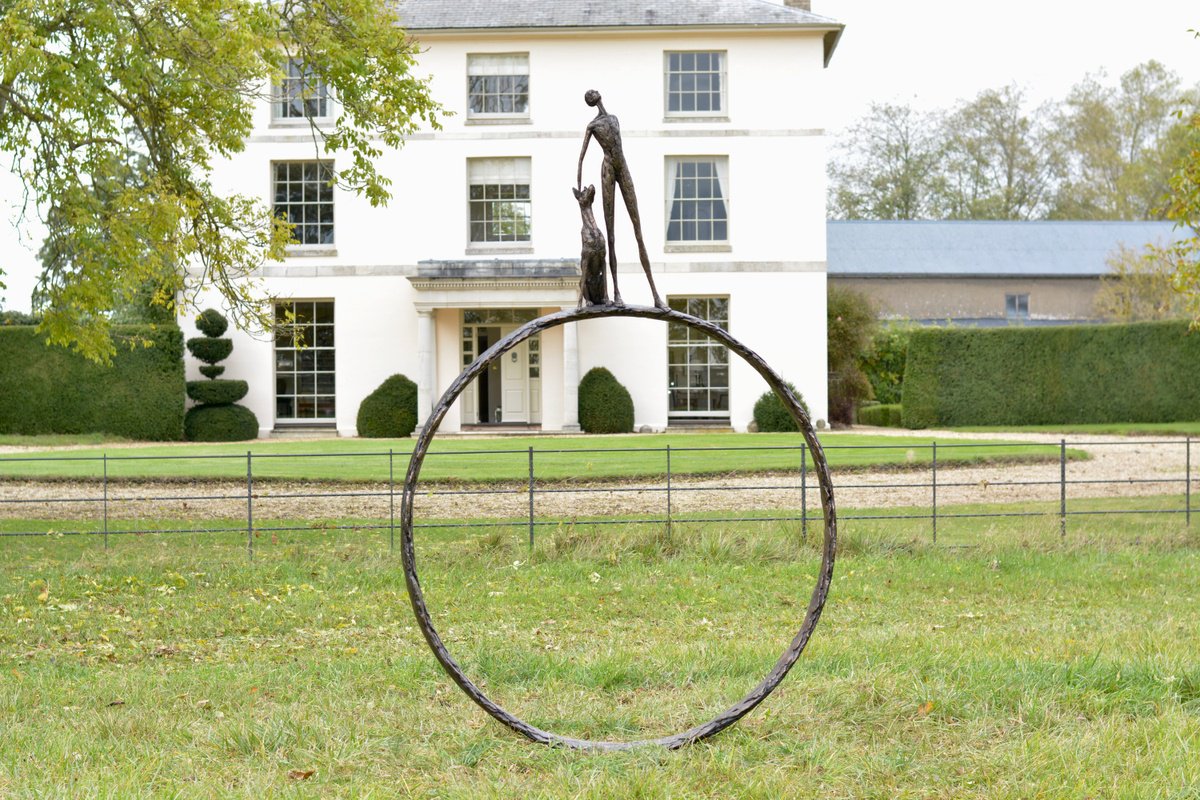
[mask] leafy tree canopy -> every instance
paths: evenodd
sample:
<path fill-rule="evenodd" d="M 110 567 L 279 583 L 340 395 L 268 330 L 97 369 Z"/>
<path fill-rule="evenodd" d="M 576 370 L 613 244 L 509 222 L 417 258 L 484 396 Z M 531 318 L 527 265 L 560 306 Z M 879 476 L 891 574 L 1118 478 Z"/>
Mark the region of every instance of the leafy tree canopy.
<path fill-rule="evenodd" d="M 333 121 L 312 126 L 316 146 L 338 154 L 343 167 L 333 180 L 381 205 L 389 198 L 388 180 L 375 169 L 382 147 L 396 147 L 423 122 L 437 128 L 441 111 L 424 80 L 413 76 L 417 46 L 405 36 L 390 5 L 382 0 L 0 0 L 0 150 L 11 154 L 35 209 L 51 231 L 42 250 L 44 269 L 39 288 L 42 333 L 49 340 L 103 361 L 112 355 L 111 313 L 151 290 L 151 302 L 165 308 L 207 286 L 220 292 L 237 325 L 269 324 L 269 309 L 246 278 L 266 260 L 282 258 L 291 231 L 256 198 L 223 193 L 211 183 L 211 165 L 243 149 L 256 103 L 267 98 L 291 59 L 297 59 L 322 78 L 337 102 Z"/>
<path fill-rule="evenodd" d="M 987 90 L 945 112 L 922 113 L 905 106 L 873 105 L 867 117 L 849 129 L 830 164 L 830 210 L 832 217 L 880 219 L 1163 219 L 1170 178 L 1187 151 L 1188 127 L 1183 120 L 1198 109 L 1200 92 L 1182 87 L 1178 76 L 1153 60 L 1128 71 L 1113 85 L 1102 74 L 1084 77 L 1061 102 L 1032 107 L 1018 86 Z"/>

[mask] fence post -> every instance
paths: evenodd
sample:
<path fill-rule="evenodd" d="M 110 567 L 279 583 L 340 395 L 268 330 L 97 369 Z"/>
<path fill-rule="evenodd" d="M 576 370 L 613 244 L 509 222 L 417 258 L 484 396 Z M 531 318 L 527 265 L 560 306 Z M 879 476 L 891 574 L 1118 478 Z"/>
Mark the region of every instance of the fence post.
<path fill-rule="evenodd" d="M 105 452 L 102 457 L 103 459 L 103 532 L 104 548 L 108 549 L 109 545 L 108 526 L 108 499 L 107 476 L 107 456 Z"/>
<path fill-rule="evenodd" d="M 669 444 L 666 447 L 666 512 L 667 534 L 669 538 L 672 534 L 672 477 L 671 448 Z"/>
<path fill-rule="evenodd" d="M 246 474 L 247 482 L 247 538 L 248 558 L 252 561 L 254 556 L 253 541 L 253 511 L 252 492 L 253 488 L 252 479 L 252 453 L 248 449 L 247 454 L 247 470 Z"/>
<path fill-rule="evenodd" d="M 932 512 L 931 516 L 932 524 L 932 540 L 935 545 L 937 541 L 937 444 L 935 440 L 932 444 Z"/>
<path fill-rule="evenodd" d="M 534 523 L 534 449 L 531 445 L 528 450 L 528 482 L 529 504 L 529 517 L 528 526 L 529 548 L 532 553 L 535 544 Z"/>
<path fill-rule="evenodd" d="M 1066 505 L 1066 446 L 1065 439 L 1060 439 L 1060 537 L 1065 538 L 1066 534 L 1066 516 L 1067 512 Z"/>
<path fill-rule="evenodd" d="M 1185 496 L 1186 508 L 1185 515 L 1186 525 L 1190 527 L 1191 509 L 1191 438 L 1189 434 L 1185 440 L 1186 469 L 1185 474 Z"/>
<path fill-rule="evenodd" d="M 393 449 L 389 447 L 389 552 L 394 553 L 394 526 L 395 522 L 394 515 L 394 458 Z"/>
<path fill-rule="evenodd" d="M 802 544 L 807 544 L 808 532 L 807 509 L 807 444 L 802 441 L 801 448 L 801 479 L 802 533 Z"/>

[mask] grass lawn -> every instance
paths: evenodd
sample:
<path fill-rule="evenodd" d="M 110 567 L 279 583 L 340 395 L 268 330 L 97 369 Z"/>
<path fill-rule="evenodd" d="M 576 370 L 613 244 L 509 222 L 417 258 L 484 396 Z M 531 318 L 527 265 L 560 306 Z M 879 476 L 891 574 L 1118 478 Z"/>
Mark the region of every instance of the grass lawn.
<path fill-rule="evenodd" d="M 965 432 L 1033 433 L 1049 433 L 1133 436 L 1156 436 L 1171 437 L 1200 436 L 1200 421 L 1194 422 L 1083 424 L 1053 425 L 995 426 L 973 426 L 950 428 L 953 430 Z"/>
<path fill-rule="evenodd" d="M 663 474 L 666 464 L 665 447 L 672 447 L 672 470 L 679 474 L 706 474 L 794 469 L 800 461 L 799 435 L 719 433 L 568 437 L 461 438 L 436 440 L 423 466 L 422 479 L 477 481 L 518 478 L 528 474 L 528 448 L 534 447 L 538 479 L 626 477 Z M 388 481 L 390 449 L 396 478 L 402 481 L 414 440 L 324 439 L 220 444 L 173 444 L 0 454 L 0 478 L 99 478 L 103 469 L 98 459 L 107 452 L 109 478 L 245 478 L 247 451 L 251 452 L 255 478 L 336 481 Z M 901 437 L 829 432 L 821 437 L 830 463 L 835 469 L 929 464 L 931 437 Z M 939 444 L 939 464 L 968 463 L 992 460 L 1055 460 L 1060 456 L 1056 445 L 956 440 Z M 1070 458 L 1084 458 L 1084 452 L 1071 450 Z"/>
<path fill-rule="evenodd" d="M 1065 542 L 1050 517 L 944 521 L 940 540 L 974 546 L 927 546 L 927 522 L 847 522 L 829 606 L 806 653 L 777 692 L 737 726 L 707 743 L 678 752 L 578 753 L 527 745 L 472 705 L 440 670 L 413 625 L 396 554 L 388 553 L 386 531 L 310 531 L 262 538 L 254 563 L 247 562 L 243 535 L 123 537 L 105 550 L 95 537 L 0 538 L 0 796 L 239 797 L 953 797 L 988 798 L 1193 797 L 1200 784 L 1200 666 L 1195 657 L 1200 619 L 1200 537 L 1177 517 L 1073 517 Z M 678 524 L 671 537 L 652 527 L 547 530 L 531 554 L 518 531 L 420 533 L 417 547 L 422 581 L 441 632 L 465 668 L 493 698 L 530 722 L 572 736 L 627 738 L 671 732 L 703 720 L 741 696 L 764 675 L 799 625 L 817 563 L 814 545 L 799 542 L 794 524 L 713 525 Z M 1135 501 L 1177 508 L 1177 497 Z"/>

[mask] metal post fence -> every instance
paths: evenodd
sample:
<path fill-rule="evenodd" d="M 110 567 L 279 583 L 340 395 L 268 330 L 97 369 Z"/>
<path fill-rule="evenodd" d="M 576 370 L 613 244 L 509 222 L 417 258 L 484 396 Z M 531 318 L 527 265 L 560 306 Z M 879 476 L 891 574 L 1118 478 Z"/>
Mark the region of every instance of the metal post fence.
<path fill-rule="evenodd" d="M 108 486 L 107 463 L 107 456 L 105 452 L 103 455 L 103 534 L 104 548 L 108 549 L 109 545 L 108 528 Z"/>
<path fill-rule="evenodd" d="M 803 442 L 801 444 L 801 510 L 802 532 L 802 543 L 807 545 L 808 531 L 807 506 L 807 444 Z"/>
<path fill-rule="evenodd" d="M 1066 516 L 1067 512 L 1066 487 L 1066 444 L 1065 439 L 1060 439 L 1060 536 L 1064 539 L 1066 535 L 1067 523 Z"/>
<path fill-rule="evenodd" d="M 1186 525 L 1190 527 L 1191 512 L 1191 438 L 1189 434 L 1185 439 L 1185 515 Z"/>
<path fill-rule="evenodd" d="M 247 482 L 247 550 L 249 559 L 253 560 L 254 555 L 253 542 L 253 508 L 252 493 L 253 489 L 252 472 L 252 455 L 251 451 L 247 451 L 247 456 L 246 460 L 247 466 L 246 474 Z"/>
<path fill-rule="evenodd" d="M 393 449 L 389 448 L 389 475 L 389 552 L 394 552 L 394 537 L 395 527 L 394 504 L 394 458 Z"/>
<path fill-rule="evenodd" d="M 534 449 L 531 445 L 528 449 L 528 482 L 529 504 L 528 529 L 529 548 L 532 552 L 535 543 L 534 502 Z"/>
<path fill-rule="evenodd" d="M 669 538 L 672 534 L 672 477 L 671 448 L 669 444 L 666 447 L 666 518 L 667 534 Z"/>
<path fill-rule="evenodd" d="M 932 543 L 937 544 L 937 441 L 932 442 L 932 479 L 931 483 L 932 491 L 931 513 L 932 529 Z"/>

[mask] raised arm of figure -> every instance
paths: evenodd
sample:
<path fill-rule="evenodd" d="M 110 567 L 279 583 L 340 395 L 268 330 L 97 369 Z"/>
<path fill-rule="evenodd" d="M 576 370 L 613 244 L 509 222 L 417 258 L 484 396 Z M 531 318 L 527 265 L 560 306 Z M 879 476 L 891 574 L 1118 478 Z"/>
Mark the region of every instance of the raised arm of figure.
<path fill-rule="evenodd" d="M 577 189 L 582 190 L 582 172 L 584 159 L 592 136 L 590 127 L 585 133 L 577 170 Z"/>

